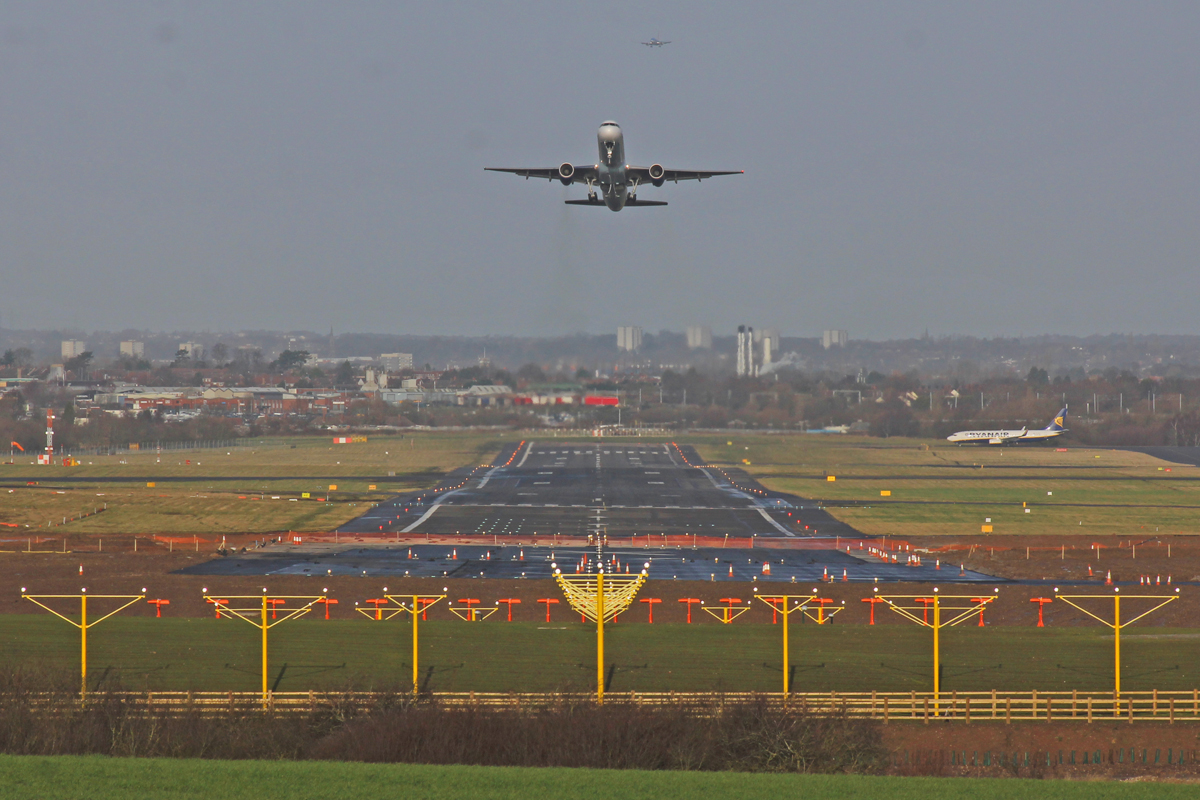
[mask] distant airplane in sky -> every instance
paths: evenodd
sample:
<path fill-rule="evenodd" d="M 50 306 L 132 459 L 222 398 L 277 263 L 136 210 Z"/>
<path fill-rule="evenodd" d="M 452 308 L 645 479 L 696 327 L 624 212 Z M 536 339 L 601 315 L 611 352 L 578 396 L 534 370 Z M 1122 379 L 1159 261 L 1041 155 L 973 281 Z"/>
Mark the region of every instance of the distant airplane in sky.
<path fill-rule="evenodd" d="M 652 37 L 650 41 L 646 42 L 642 42 L 643 45 L 651 47 L 660 47 L 666 44 L 671 43 L 670 40 L 666 41 L 662 41 Z"/>
<path fill-rule="evenodd" d="M 1032 431 L 1024 428 L 1020 430 L 985 430 L 963 431 L 957 432 L 947 437 L 948 441 L 955 443 L 973 443 L 998 445 L 1037 442 L 1056 438 L 1067 432 L 1064 424 L 1068 409 L 1065 406 L 1045 429 Z"/>
<path fill-rule="evenodd" d="M 587 200 L 567 200 L 566 204 L 581 205 L 603 205 L 615 212 L 627 206 L 666 206 L 667 202 L 642 200 L 637 199 L 637 191 L 640 185 L 648 183 L 658 187 L 669 181 L 701 180 L 720 175 L 743 174 L 745 170 L 727 171 L 669 170 L 656 163 L 648 167 L 634 166 L 625 163 L 623 134 L 617 122 L 607 121 L 601 124 L 598 133 L 598 146 L 601 163 L 594 165 L 573 165 L 567 161 L 556 168 L 485 168 L 485 170 L 513 173 L 528 178 L 533 177 L 560 181 L 566 186 L 578 181 L 587 184 L 589 192 Z M 597 189 L 604 195 L 602 201 L 597 194 Z"/>

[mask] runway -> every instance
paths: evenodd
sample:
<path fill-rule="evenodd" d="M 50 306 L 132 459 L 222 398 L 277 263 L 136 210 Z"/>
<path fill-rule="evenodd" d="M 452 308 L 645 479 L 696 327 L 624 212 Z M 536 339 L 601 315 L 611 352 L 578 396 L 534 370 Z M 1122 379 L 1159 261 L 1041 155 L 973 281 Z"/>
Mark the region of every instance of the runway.
<path fill-rule="evenodd" d="M 556 562 L 564 573 L 592 570 L 602 560 L 610 570 L 638 572 L 647 563 L 652 578 L 719 581 L 815 581 L 824 579 L 856 581 L 995 581 L 989 575 L 936 568 L 934 560 L 913 568 L 903 562 L 885 563 L 862 548 L 864 537 L 852 527 L 833 518 L 818 503 L 767 489 L 739 470 L 706 465 L 693 448 L 668 442 L 566 442 L 550 440 L 514 443 L 505 447 L 491 464 L 457 471 L 427 491 L 399 496 L 376 506 L 337 530 L 340 541 L 303 541 L 212 561 L 186 571 L 201 574 L 246 575 L 381 575 L 460 578 L 550 578 Z"/>
<path fill-rule="evenodd" d="M 433 490 L 401 496 L 380 505 L 338 529 L 340 533 L 392 532 L 511 537 L 605 535 L 616 538 L 650 535 L 681 535 L 749 537 L 859 537 L 858 531 L 832 517 L 816 504 L 797 497 L 769 491 L 739 471 L 706 467 L 692 447 L 663 443 L 630 444 L 541 442 L 530 441 L 507 447 L 491 467 L 457 472 Z"/>

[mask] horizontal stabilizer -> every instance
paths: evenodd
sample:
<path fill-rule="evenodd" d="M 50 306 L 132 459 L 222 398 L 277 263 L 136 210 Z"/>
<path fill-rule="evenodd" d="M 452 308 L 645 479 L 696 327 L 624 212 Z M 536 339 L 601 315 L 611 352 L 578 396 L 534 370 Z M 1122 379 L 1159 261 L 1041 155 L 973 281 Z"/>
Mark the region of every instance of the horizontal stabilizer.
<path fill-rule="evenodd" d="M 665 206 L 669 203 L 661 201 L 646 201 L 630 199 L 625 202 L 625 207 L 652 206 Z M 563 201 L 567 204 L 574 205 L 597 206 L 606 206 L 604 202 L 598 199 L 594 200 L 586 200 L 573 200 Z"/>

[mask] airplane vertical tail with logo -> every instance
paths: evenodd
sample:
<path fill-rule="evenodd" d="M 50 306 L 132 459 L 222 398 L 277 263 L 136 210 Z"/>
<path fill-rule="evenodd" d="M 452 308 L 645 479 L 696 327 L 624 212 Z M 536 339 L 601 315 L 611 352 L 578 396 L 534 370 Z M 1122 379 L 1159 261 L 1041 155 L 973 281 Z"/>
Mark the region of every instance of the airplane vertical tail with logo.
<path fill-rule="evenodd" d="M 1065 406 L 1055 417 L 1049 425 L 1043 430 L 1050 431 L 1061 431 L 1065 430 L 1064 424 L 1068 409 Z"/>

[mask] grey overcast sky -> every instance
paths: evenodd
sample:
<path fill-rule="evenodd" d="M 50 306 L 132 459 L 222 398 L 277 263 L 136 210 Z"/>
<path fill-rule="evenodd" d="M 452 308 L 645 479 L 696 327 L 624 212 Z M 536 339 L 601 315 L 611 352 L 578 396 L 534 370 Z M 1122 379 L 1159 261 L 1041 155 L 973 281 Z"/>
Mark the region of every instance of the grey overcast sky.
<path fill-rule="evenodd" d="M 808 337 L 832 326 L 875 339 L 931 334 L 1200 333 L 1200 274 L 1200 2 L 586 3 L 10 2 L 0 7 L 0 323 L 5 327 L 197 329 L 268 328 L 427 334 L 557 334 L 639 324 L 648 331 L 703 323 L 725 333 L 741 322 Z M 585 190 L 483 171 L 483 167 L 594 163 L 596 126 L 609 118 L 621 122 L 630 163 L 746 171 L 745 175 L 641 191 L 669 207 L 622 210 L 563 206 Z M 653 50 L 638 43 L 653 36 L 673 43 Z"/>

